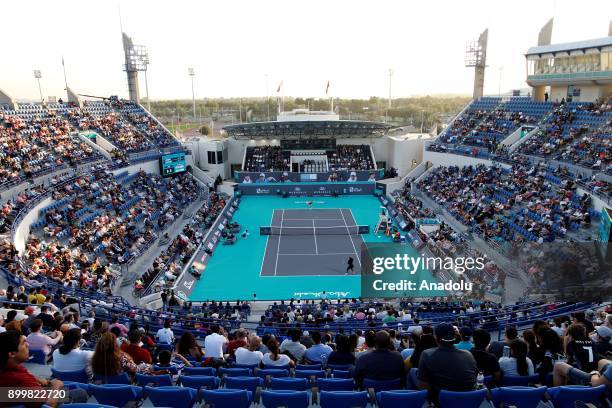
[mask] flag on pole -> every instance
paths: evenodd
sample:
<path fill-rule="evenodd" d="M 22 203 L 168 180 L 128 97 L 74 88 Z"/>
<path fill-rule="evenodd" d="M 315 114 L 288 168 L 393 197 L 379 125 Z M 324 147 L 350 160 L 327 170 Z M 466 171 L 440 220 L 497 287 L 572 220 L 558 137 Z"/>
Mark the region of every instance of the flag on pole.
<path fill-rule="evenodd" d="M 328 79 L 325 93 L 327 96 L 329 89 L 330 85 L 330 81 Z"/>
<path fill-rule="evenodd" d="M 283 85 L 283 81 L 281 79 L 281 82 L 280 82 L 276 91 L 277 93 L 281 93 L 280 92 Z"/>

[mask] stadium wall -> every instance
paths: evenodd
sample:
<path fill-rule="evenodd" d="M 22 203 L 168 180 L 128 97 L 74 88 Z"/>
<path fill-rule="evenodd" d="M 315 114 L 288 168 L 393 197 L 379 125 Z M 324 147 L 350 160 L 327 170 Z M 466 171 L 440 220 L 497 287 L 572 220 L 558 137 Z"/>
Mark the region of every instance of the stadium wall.
<path fill-rule="evenodd" d="M 290 196 L 330 196 L 334 194 L 349 195 L 368 195 L 373 194 L 376 187 L 375 182 L 323 182 L 319 183 L 313 182 L 308 182 L 304 183 L 263 183 L 247 184 L 243 183 L 238 185 L 235 190 L 240 192 L 245 195 L 276 195 L 282 193 L 286 193 Z"/>
<path fill-rule="evenodd" d="M 25 248 L 25 244 L 29 235 L 31 226 L 38 218 L 40 210 L 54 201 L 51 197 L 47 197 L 31 209 L 23 218 L 15 230 L 13 238 L 13 243 L 18 251 L 20 256 L 23 256 Z"/>
<path fill-rule="evenodd" d="M 440 152 L 425 151 L 423 159 L 425 161 L 431 161 L 434 165 L 453 166 L 457 166 L 461 167 L 469 165 L 475 166 L 481 164 L 491 166 L 495 163 L 490 160 L 455 154 L 440 153 Z M 496 163 L 494 164 L 509 168 L 512 166 L 502 163 Z"/>

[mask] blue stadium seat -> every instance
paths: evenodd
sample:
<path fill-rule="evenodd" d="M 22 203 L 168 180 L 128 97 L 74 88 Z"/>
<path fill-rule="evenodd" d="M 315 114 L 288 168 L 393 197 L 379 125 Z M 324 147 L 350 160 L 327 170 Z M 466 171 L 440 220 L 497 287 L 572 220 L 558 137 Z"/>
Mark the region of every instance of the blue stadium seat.
<path fill-rule="evenodd" d="M 487 389 L 480 389 L 482 390 L 460 392 L 441 390 L 439 396 L 440 408 L 466 408 L 471 407 L 478 408 L 482 402 L 486 400 L 487 396 Z"/>
<path fill-rule="evenodd" d="M 381 391 L 376 394 L 377 401 L 379 408 L 413 407 L 422 407 L 426 400 L 427 396 L 427 390 L 420 391 L 408 390 L 397 390 L 395 391 Z"/>
<path fill-rule="evenodd" d="M 128 374 L 124 372 L 124 373 L 116 375 L 110 376 L 105 377 L 94 373 L 93 380 L 95 382 L 99 382 L 107 384 L 132 384 Z"/>
<path fill-rule="evenodd" d="M 121 407 L 125 406 L 129 401 L 139 401 L 142 397 L 142 388 L 136 386 L 117 384 L 95 385 L 91 384 L 89 387 L 89 393 L 95 398 L 98 403 L 103 404 Z"/>
<path fill-rule="evenodd" d="M 65 403 L 60 405 L 62 406 L 60 407 L 75 408 L 118 408 L 115 406 L 107 405 L 92 403 Z M 45 404 L 46 405 L 42 405 L 42 408 L 51 408 L 50 406 Z"/>
<path fill-rule="evenodd" d="M 539 375 L 535 375 L 531 376 L 502 376 L 502 386 L 506 387 L 515 386 L 528 386 L 532 384 L 539 383 L 540 379 Z"/>
<path fill-rule="evenodd" d="M 270 389 L 275 390 L 285 390 L 306 391 L 309 387 L 309 381 L 305 378 L 288 378 L 271 378 L 270 383 Z"/>
<path fill-rule="evenodd" d="M 375 392 L 397 390 L 401 388 L 401 379 L 383 380 L 376 380 L 365 378 L 363 381 L 363 389 L 367 390 L 370 389 L 374 389 Z"/>
<path fill-rule="evenodd" d="M 198 391 L 191 388 L 186 388 L 174 386 L 151 387 L 147 386 L 144 389 L 144 394 L 150 399 L 154 406 L 159 407 L 180 407 L 191 408 L 197 400 Z"/>
<path fill-rule="evenodd" d="M 353 378 L 352 372 L 348 371 L 338 370 L 333 370 L 332 372 L 332 376 L 335 378 Z"/>
<path fill-rule="evenodd" d="M 278 366 L 272 365 L 264 365 L 264 369 L 277 369 L 290 370 L 290 365 L 288 364 L 284 365 L 280 365 Z"/>
<path fill-rule="evenodd" d="M 29 354 L 30 358 L 27 362 L 38 364 L 46 364 L 47 357 L 44 351 L 42 350 L 37 350 L 29 349 Z"/>
<path fill-rule="evenodd" d="M 259 388 L 263 387 L 264 383 L 263 379 L 256 377 L 226 377 L 224 381 L 226 389 L 241 389 L 251 391 L 255 396 L 258 386 Z"/>
<path fill-rule="evenodd" d="M 181 375 L 178 379 L 178 383 L 179 383 L 185 387 L 193 388 L 197 390 L 203 387 L 210 389 L 215 389 L 219 387 L 220 383 L 220 379 L 215 376 L 205 376 L 201 375 L 189 376 L 185 376 Z"/>
<path fill-rule="evenodd" d="M 141 386 L 145 386 L 149 384 L 153 384 L 157 386 L 172 386 L 172 380 L 170 374 L 162 375 L 152 375 L 136 374 L 136 383 Z"/>
<path fill-rule="evenodd" d="M 370 402 L 367 391 L 322 391 L 320 394 L 320 404 L 321 408 L 344 408 L 365 407 Z"/>
<path fill-rule="evenodd" d="M 547 387 L 543 386 L 537 388 L 529 387 L 520 387 L 508 387 L 496 388 L 491 391 L 492 400 L 495 406 L 515 406 L 519 408 L 523 408 L 536 407 L 541 400 L 543 399 L 547 389 Z"/>
<path fill-rule="evenodd" d="M 195 375 L 214 376 L 217 374 L 215 368 L 211 367 L 184 367 L 182 371 L 182 374 L 187 375 Z"/>
<path fill-rule="evenodd" d="M 253 394 L 249 391 L 245 390 L 223 389 L 217 390 L 205 390 L 202 392 L 203 402 L 215 408 L 248 408 L 251 404 Z"/>
<path fill-rule="evenodd" d="M 549 388 L 548 391 L 555 408 L 575 408 L 575 402 L 578 401 L 590 403 L 598 401 L 606 391 L 606 386 L 602 384 L 601 386 L 595 387 L 573 385 Z"/>
<path fill-rule="evenodd" d="M 329 364 L 328 363 L 327 368 L 333 370 L 338 370 L 347 371 L 354 365 L 347 364 L 343 365 L 335 364 Z"/>
<path fill-rule="evenodd" d="M 355 385 L 352 379 L 336 378 L 321 378 L 316 380 L 316 383 L 320 391 L 354 391 Z"/>
<path fill-rule="evenodd" d="M 236 376 L 250 376 L 251 374 L 251 369 L 247 368 L 225 368 L 221 367 L 219 371 L 220 376 L 225 376 L 229 377 Z"/>
<path fill-rule="evenodd" d="M 319 363 L 317 364 L 296 364 L 295 369 L 296 370 L 321 370 L 322 368 L 321 364 Z"/>
<path fill-rule="evenodd" d="M 326 374 L 327 373 L 323 370 L 295 370 L 294 374 L 296 378 L 303 378 L 310 379 L 314 377 L 315 378 L 325 378 Z"/>
<path fill-rule="evenodd" d="M 262 391 L 261 395 L 263 404 L 267 408 L 276 408 L 280 407 L 295 408 L 307 408 L 309 404 L 309 394 L 305 391 L 282 390 L 284 391 Z"/>
<path fill-rule="evenodd" d="M 259 364 L 236 364 L 236 363 L 231 365 L 231 368 L 247 368 L 253 370 L 259 367 Z"/>
<path fill-rule="evenodd" d="M 257 371 L 257 376 L 264 379 L 268 377 L 272 377 L 277 378 L 282 377 L 286 377 L 290 374 L 288 370 L 280 369 L 262 369 Z"/>
<path fill-rule="evenodd" d="M 59 371 L 52 368 L 51 371 L 53 377 L 59 379 L 63 381 L 69 381 L 83 383 L 89 383 L 89 377 L 85 369 L 81 370 L 73 371 Z"/>

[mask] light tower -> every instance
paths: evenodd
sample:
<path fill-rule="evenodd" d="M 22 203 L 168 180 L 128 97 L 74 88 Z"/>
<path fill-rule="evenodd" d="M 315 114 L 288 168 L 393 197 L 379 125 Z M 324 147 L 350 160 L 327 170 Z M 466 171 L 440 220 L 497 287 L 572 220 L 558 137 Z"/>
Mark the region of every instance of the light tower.
<path fill-rule="evenodd" d="M 33 70 L 34 76 L 37 81 L 39 90 L 39 94 L 41 102 L 42 103 L 44 103 L 44 100 L 42 94 L 40 79 L 42 78 L 41 71 L 39 70 Z"/>
<path fill-rule="evenodd" d="M 138 79 L 138 72 L 145 72 L 145 83 L 148 108 L 150 112 L 150 101 L 148 91 L 147 68 L 148 68 L 149 60 L 148 52 L 146 47 L 141 45 L 134 45 L 131 39 L 127 34 L 123 33 L 122 35 L 125 58 L 124 70 L 127 74 L 129 98 L 136 103 L 140 103 L 140 97 Z"/>
<path fill-rule="evenodd" d="M 480 35 L 478 41 L 469 42 L 466 44 L 465 61 L 465 67 L 475 67 L 475 72 L 473 94 L 473 99 L 477 99 L 483 96 L 485 71 L 486 65 L 486 53 L 488 37 L 488 29 L 485 29 Z"/>
<path fill-rule="evenodd" d="M 190 67 L 189 69 L 188 67 L 188 74 L 191 78 L 192 97 L 193 109 L 193 113 L 194 123 L 196 120 L 196 106 L 195 102 L 194 83 L 194 79 L 195 73 L 194 68 Z"/>

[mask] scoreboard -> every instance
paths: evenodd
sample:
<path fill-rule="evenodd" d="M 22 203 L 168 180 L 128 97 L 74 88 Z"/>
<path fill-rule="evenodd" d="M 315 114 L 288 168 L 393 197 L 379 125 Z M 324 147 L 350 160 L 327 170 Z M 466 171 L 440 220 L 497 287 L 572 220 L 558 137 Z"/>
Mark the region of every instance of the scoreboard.
<path fill-rule="evenodd" d="M 163 177 L 169 176 L 186 171 L 186 161 L 184 151 L 179 153 L 174 153 L 162 155 L 160 159 L 160 171 Z"/>

